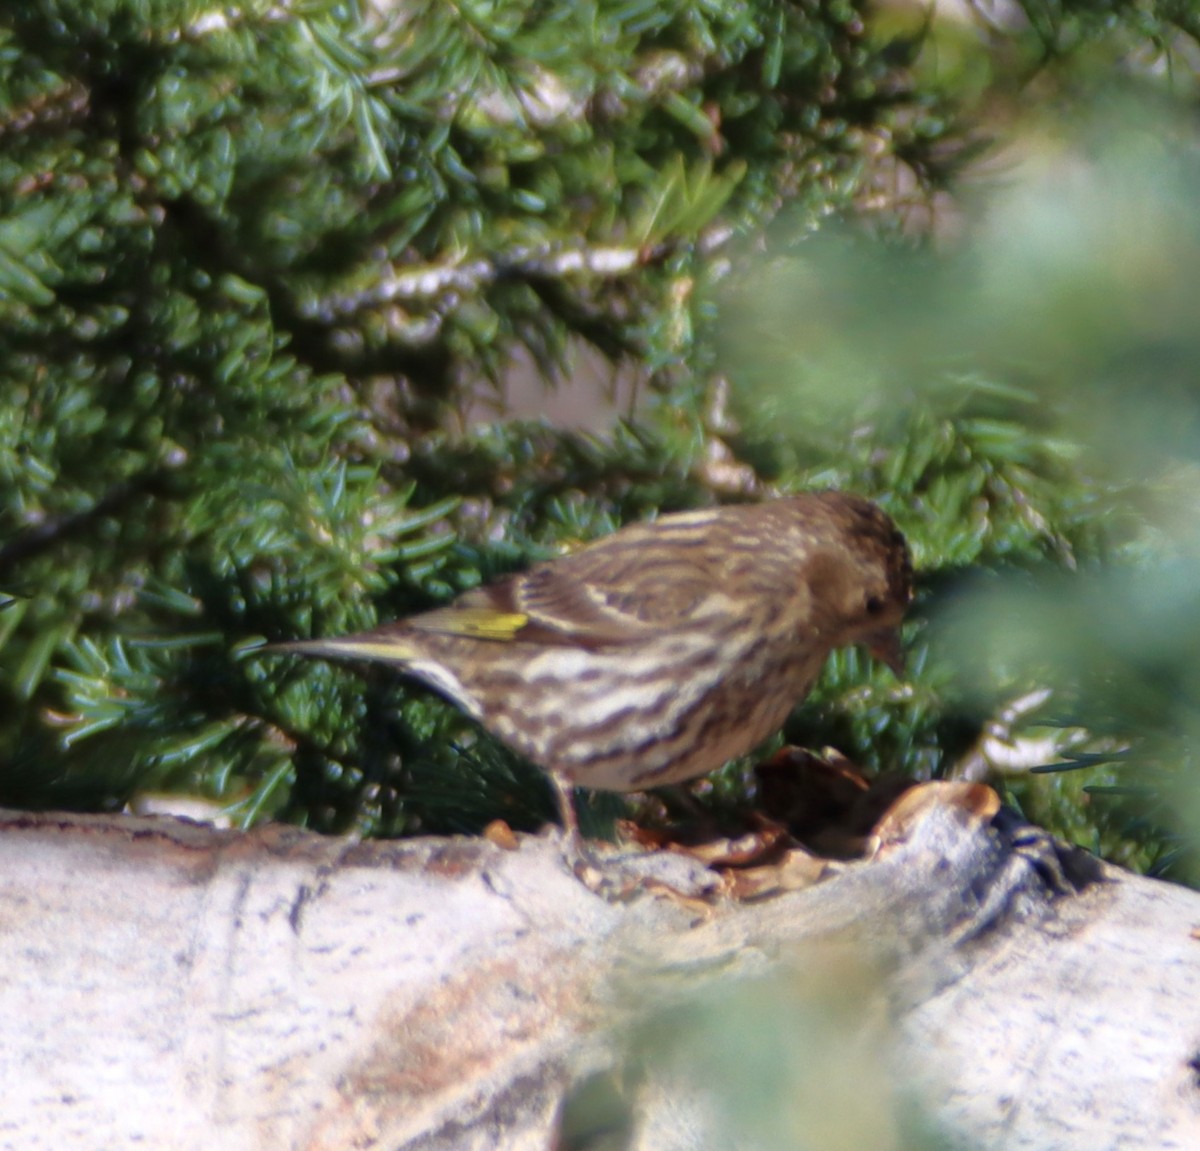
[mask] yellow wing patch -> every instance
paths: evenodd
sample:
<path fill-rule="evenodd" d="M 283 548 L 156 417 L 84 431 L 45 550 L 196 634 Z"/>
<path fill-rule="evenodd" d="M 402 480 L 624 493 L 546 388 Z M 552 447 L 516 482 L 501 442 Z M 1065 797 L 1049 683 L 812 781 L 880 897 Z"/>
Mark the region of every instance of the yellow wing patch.
<path fill-rule="evenodd" d="M 414 618 L 408 621 L 411 626 L 425 630 L 466 637 L 501 642 L 512 641 L 529 622 L 529 616 L 524 613 L 503 612 L 487 608 L 450 608 Z"/>

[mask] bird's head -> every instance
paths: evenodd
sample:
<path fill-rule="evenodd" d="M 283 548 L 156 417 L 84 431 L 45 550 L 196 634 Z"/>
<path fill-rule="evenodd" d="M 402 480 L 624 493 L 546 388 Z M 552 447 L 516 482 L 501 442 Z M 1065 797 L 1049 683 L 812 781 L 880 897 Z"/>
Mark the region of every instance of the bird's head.
<path fill-rule="evenodd" d="M 838 643 L 864 646 L 898 676 L 903 674 L 904 664 L 898 628 L 913 598 L 911 557 L 905 539 L 889 516 L 868 500 L 852 494 L 832 491 L 821 493 L 821 506 L 829 524 L 822 534 L 823 546 L 812 558 L 808 579 L 815 601 L 824 604 L 830 628 L 838 635 Z"/>

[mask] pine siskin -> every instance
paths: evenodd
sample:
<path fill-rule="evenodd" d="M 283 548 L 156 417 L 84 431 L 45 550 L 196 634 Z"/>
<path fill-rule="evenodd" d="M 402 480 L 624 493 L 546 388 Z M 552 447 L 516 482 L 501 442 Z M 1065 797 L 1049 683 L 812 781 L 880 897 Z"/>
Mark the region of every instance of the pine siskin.
<path fill-rule="evenodd" d="M 571 786 L 620 791 L 642 789 L 695 778 L 750 750 L 781 727 L 792 708 L 807 694 L 831 649 L 861 644 L 900 674 L 898 627 L 911 598 L 911 566 L 904 538 L 880 508 L 860 497 L 826 490 L 753 505 L 730 506 L 665 516 L 656 521 L 630 525 L 577 551 L 464 595 L 442 608 L 359 634 L 275 645 L 277 651 L 391 664 L 449 697 L 495 735 L 548 772 L 558 788 L 565 827 L 575 830 Z"/>

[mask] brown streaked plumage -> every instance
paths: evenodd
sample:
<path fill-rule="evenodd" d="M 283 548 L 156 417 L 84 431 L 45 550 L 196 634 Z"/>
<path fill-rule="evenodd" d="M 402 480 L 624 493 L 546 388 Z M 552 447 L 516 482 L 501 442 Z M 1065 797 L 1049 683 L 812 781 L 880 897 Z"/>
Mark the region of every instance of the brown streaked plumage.
<path fill-rule="evenodd" d="M 674 515 L 628 526 L 573 553 L 465 594 L 446 607 L 356 635 L 274 645 L 298 654 L 389 663 L 442 692 L 511 746 L 551 774 L 565 796 L 571 784 L 607 790 L 633 790 L 695 778 L 750 750 L 782 725 L 792 707 L 806 695 L 832 649 L 861 643 L 899 671 L 898 626 L 911 598 L 911 570 L 905 540 L 882 510 L 861 497 L 829 491 Z M 574 824 L 569 802 L 563 801 L 564 822 Z"/>

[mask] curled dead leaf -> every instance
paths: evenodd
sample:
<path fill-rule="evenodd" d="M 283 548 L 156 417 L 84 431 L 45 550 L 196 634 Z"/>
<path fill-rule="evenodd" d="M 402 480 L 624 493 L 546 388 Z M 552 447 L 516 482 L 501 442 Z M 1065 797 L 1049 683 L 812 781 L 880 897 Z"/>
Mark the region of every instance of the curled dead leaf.
<path fill-rule="evenodd" d="M 903 793 L 887 810 L 874 828 L 868 853 L 872 856 L 891 844 L 903 842 L 909 838 L 915 826 L 936 806 L 953 806 L 964 812 L 972 822 L 983 824 L 991 821 L 1000 809 L 1001 803 L 999 796 L 993 789 L 983 784 L 968 782 L 932 781 L 912 787 Z"/>

